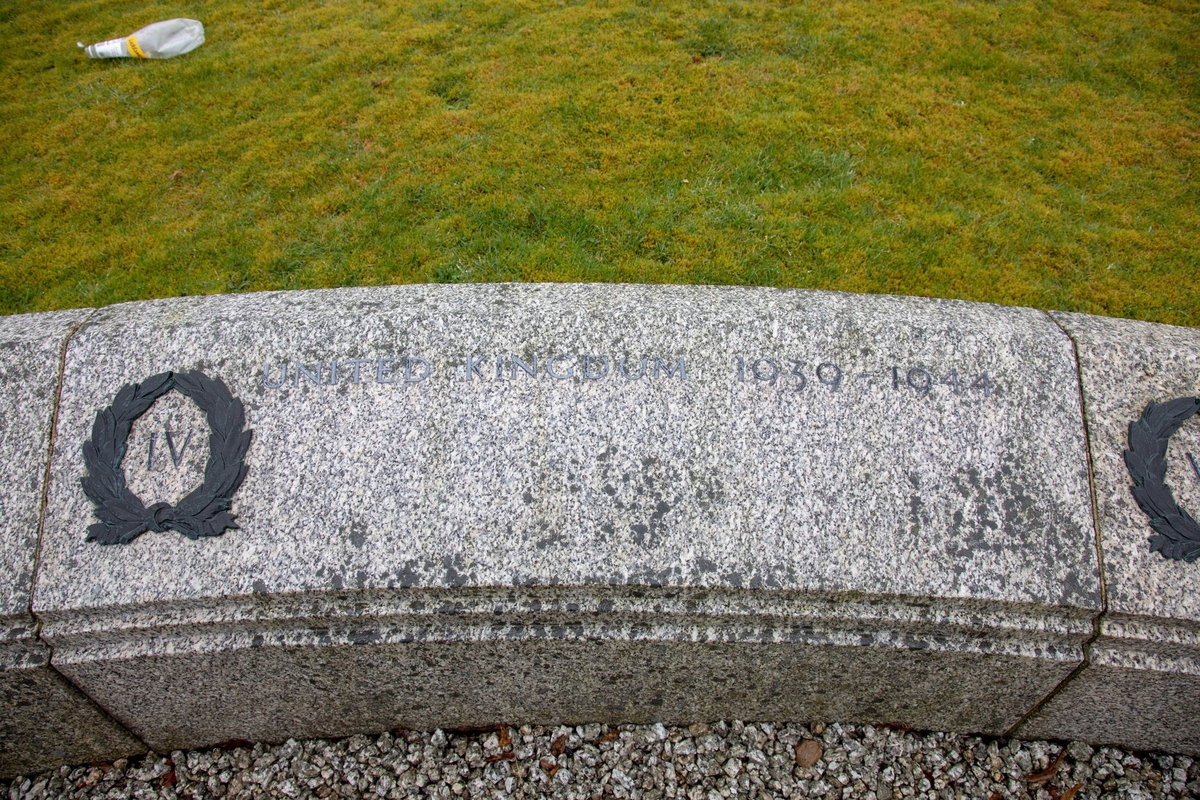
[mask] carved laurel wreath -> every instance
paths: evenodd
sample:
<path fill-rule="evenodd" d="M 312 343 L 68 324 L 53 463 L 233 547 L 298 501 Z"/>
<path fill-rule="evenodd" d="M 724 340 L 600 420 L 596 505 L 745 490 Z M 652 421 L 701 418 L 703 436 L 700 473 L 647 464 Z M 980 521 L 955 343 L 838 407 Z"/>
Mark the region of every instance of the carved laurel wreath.
<path fill-rule="evenodd" d="M 1125 463 L 1134 482 L 1132 492 L 1139 506 L 1150 518 L 1151 526 L 1158 533 L 1150 538 L 1151 552 L 1158 551 L 1166 558 L 1193 562 L 1200 558 L 1200 526 L 1190 514 L 1178 505 L 1165 481 L 1167 467 L 1166 452 L 1170 436 L 1188 419 L 1200 411 L 1200 397 L 1183 397 L 1160 404 L 1149 403 L 1140 419 L 1129 425 L 1129 449 L 1124 452 Z"/>
<path fill-rule="evenodd" d="M 90 440 L 83 445 L 83 456 L 89 474 L 81 480 L 85 494 L 95 503 L 95 514 L 102 522 L 89 526 L 87 540 L 107 544 L 127 544 L 145 532 L 174 530 L 193 540 L 206 536 L 219 536 L 227 529 L 238 529 L 230 512 L 232 494 L 240 487 L 248 471 L 244 459 L 253 431 L 243 429 L 245 421 L 244 406 L 219 379 L 211 379 L 199 371 L 177 373 L 164 372 L 120 389 L 111 405 L 97 413 Z M 211 432 L 204 483 L 175 505 L 160 502 L 148 507 L 127 487 L 121 464 L 132 425 L 157 399 L 173 389 L 178 390 L 205 412 Z"/>

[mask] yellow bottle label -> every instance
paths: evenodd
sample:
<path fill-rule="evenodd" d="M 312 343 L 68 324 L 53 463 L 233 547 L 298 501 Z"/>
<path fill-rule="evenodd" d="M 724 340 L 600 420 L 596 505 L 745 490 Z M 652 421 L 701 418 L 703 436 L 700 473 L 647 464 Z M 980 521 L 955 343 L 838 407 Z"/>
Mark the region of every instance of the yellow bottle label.
<path fill-rule="evenodd" d="M 134 35 L 127 36 L 126 42 L 130 53 L 133 57 L 142 58 L 149 58 L 140 47 Z"/>

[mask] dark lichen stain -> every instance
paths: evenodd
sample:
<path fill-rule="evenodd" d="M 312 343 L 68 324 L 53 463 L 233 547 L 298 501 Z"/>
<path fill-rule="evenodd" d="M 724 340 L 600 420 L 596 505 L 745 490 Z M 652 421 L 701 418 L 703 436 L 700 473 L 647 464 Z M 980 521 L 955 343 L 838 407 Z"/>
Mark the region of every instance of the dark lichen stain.
<path fill-rule="evenodd" d="M 349 526 L 349 538 L 352 545 L 356 548 L 361 548 L 365 542 L 366 532 L 366 527 L 364 523 L 356 520 Z"/>
<path fill-rule="evenodd" d="M 725 495 L 723 483 L 718 475 L 712 474 L 701 476 L 689 470 L 689 479 L 695 487 L 695 497 L 701 509 L 707 512 L 711 511 L 714 506 L 724 501 Z"/>
<path fill-rule="evenodd" d="M 972 466 L 961 471 L 950 480 L 958 494 L 965 501 L 963 507 L 954 511 L 952 528 L 960 545 L 953 553 L 956 557 L 969 556 L 978 551 L 989 551 L 998 553 L 1004 550 L 1004 545 L 996 536 L 989 541 L 988 532 L 1000 530 L 1000 523 L 995 514 L 995 494 L 1011 491 L 999 475 L 984 479 L 977 468 Z"/>
<path fill-rule="evenodd" d="M 444 556 L 442 560 L 442 565 L 444 572 L 444 584 L 453 587 L 463 586 L 469 581 L 470 576 L 462 571 L 464 565 L 460 556 Z"/>
<path fill-rule="evenodd" d="M 912 494 L 909 499 L 910 524 L 908 530 L 909 535 L 914 538 L 920 535 L 921 529 L 921 512 L 924 504 L 919 494 Z"/>
<path fill-rule="evenodd" d="M 534 543 L 534 547 L 542 551 L 548 547 L 554 546 L 566 541 L 566 536 L 559 531 L 555 531 L 549 536 L 543 537 Z"/>

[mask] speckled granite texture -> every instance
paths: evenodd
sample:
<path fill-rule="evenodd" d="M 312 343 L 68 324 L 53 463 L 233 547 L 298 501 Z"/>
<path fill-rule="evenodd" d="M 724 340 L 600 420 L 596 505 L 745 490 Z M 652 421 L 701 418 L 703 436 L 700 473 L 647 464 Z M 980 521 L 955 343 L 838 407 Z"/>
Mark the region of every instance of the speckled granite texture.
<path fill-rule="evenodd" d="M 0 566 L 0 703 L 0 776 L 9 776 L 71 760 L 84 761 L 137 751 L 135 743 L 49 667 L 49 649 L 36 638 L 37 625 L 30 612 L 39 523 L 55 401 L 63 348 L 71 328 L 86 316 L 86 310 L 0 318 Z"/>
<path fill-rule="evenodd" d="M 1045 314 L 1029 310 L 920 299 L 700 287 L 474 285 L 401 287 L 179 299 L 110 307 L 90 318 L 69 346 L 35 607 L 60 669 L 155 747 L 411 726 L 480 725 L 516 718 L 541 722 L 688 720 L 726 716 L 900 721 L 929 728 L 1002 732 L 1076 667 L 1100 601 L 1077 376 L 1071 342 Z M 167 369 L 199 369 L 222 380 L 244 401 L 253 435 L 247 480 L 232 504 L 242 529 L 197 542 L 167 531 L 108 548 L 84 540 L 92 509 L 81 489 L 82 447 L 96 415 L 124 384 Z M 130 436 L 125 470 L 145 501 L 173 501 L 199 479 L 208 433 L 184 402 L 148 413 Z"/>
<path fill-rule="evenodd" d="M 1154 531 L 1130 492 L 1131 480 L 1122 456 L 1128 445 L 1128 426 L 1140 417 L 1148 403 L 1200 395 L 1200 330 L 1071 314 L 1054 315 L 1077 343 L 1090 439 L 1108 608 L 1085 670 L 1020 730 L 1021 735 L 1076 738 L 1094 742 L 1121 742 L 1140 748 L 1200 753 L 1200 562 L 1187 563 L 1150 552 L 1149 540 Z M 1167 453 L 1167 481 L 1177 502 L 1194 516 L 1200 516 L 1200 479 L 1187 455 L 1200 459 L 1200 420 L 1193 416 L 1171 438 Z"/>

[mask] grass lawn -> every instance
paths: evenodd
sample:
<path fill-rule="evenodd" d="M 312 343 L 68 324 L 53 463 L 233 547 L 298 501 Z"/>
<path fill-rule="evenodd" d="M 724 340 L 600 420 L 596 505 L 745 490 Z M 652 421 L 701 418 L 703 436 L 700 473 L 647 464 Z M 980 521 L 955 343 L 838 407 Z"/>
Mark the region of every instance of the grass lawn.
<path fill-rule="evenodd" d="M 0 314 L 186 294 L 435 281 L 604 281 L 764 285 L 951 297 L 1200 325 L 1200 2 L 993 0 L 688 2 L 637 0 L 452 2 L 360 0 L 0 0 Z M 89 61 L 74 45 L 128 34 L 144 24 L 178 15 L 203 20 L 209 41 L 196 52 L 170 61 Z"/>

